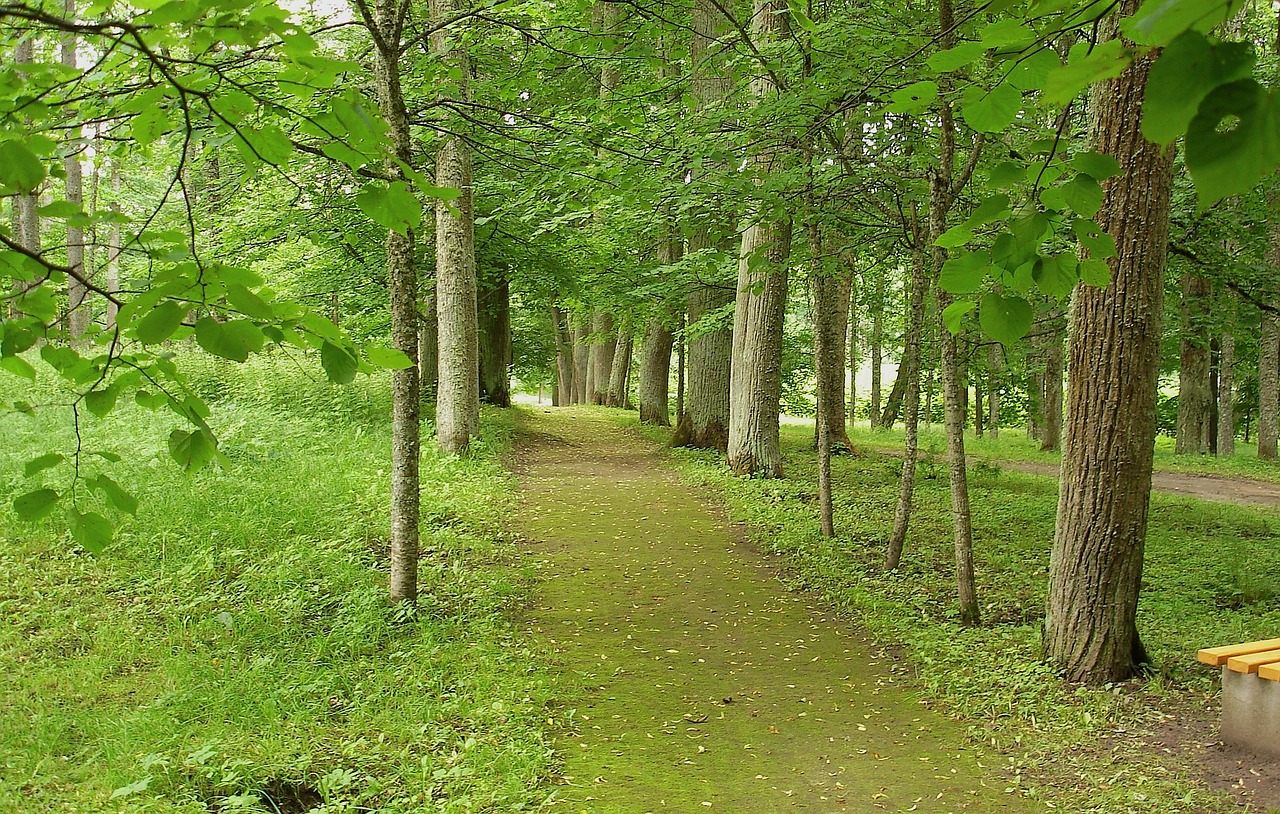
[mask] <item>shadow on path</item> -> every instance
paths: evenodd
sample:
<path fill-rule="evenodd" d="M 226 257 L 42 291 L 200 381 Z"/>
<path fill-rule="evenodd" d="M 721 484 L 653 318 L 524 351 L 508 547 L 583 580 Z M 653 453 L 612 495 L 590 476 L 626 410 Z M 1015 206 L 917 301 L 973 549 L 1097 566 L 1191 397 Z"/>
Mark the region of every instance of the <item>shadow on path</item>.
<path fill-rule="evenodd" d="M 1029 804 L 1007 793 L 966 738 L 964 727 L 924 707 L 861 636 L 810 597 L 790 592 L 775 578 L 768 558 L 750 547 L 664 467 L 654 448 L 591 410 L 533 411 L 517 451 L 524 499 L 516 522 L 528 555 L 541 561 L 539 586 L 528 620 L 533 634 L 557 649 L 564 671 L 581 679 L 581 696 L 564 702 L 577 708 L 578 734 L 562 736 L 556 745 L 566 764 L 556 810 L 597 814 L 671 812 L 1010 812 L 1030 810 Z"/>

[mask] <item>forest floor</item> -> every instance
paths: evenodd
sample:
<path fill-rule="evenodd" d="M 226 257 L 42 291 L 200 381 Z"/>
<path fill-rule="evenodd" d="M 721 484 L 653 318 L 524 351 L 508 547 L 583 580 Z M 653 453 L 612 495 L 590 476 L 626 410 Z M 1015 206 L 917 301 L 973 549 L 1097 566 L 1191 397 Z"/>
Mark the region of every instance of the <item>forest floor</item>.
<path fill-rule="evenodd" d="M 1280 484 L 1252 479 L 1219 475 L 1181 472 L 1155 471 L 1152 477 L 1152 488 L 1158 492 L 1209 501 L 1248 506 L 1280 507 Z M 1060 468 L 1055 464 L 1026 461 L 985 461 L 1016 471 L 1057 478 Z"/>
<path fill-rule="evenodd" d="M 528 414 L 516 452 L 524 502 L 515 522 L 529 554 L 543 566 L 527 620 L 533 634 L 555 650 L 563 670 L 581 685 L 580 697 L 565 699 L 574 726 L 560 733 L 556 746 L 564 761 L 558 810 L 598 814 L 714 810 L 739 812 L 824 811 L 1014 812 L 1033 809 L 992 768 L 999 757 L 976 750 L 963 725 L 926 706 L 887 653 L 878 652 L 863 634 L 808 593 L 791 591 L 776 578 L 780 560 L 762 552 L 679 481 L 655 448 L 598 412 L 537 409 Z"/>

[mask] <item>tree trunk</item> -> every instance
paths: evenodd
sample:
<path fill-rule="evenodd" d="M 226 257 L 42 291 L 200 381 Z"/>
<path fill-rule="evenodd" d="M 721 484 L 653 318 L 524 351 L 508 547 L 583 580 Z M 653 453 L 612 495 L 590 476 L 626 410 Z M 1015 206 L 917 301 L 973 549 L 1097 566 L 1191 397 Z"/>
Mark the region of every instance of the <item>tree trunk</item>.
<path fill-rule="evenodd" d="M 438 314 L 434 281 L 430 281 L 428 290 L 423 297 L 423 308 L 419 330 L 419 368 L 420 384 L 423 400 L 432 401 L 436 398 L 438 390 L 439 360 Z"/>
<path fill-rule="evenodd" d="M 500 280 L 486 280 L 478 290 L 477 309 L 479 325 L 479 363 L 478 374 L 479 398 L 481 402 L 504 408 L 511 406 L 510 375 L 512 360 L 512 349 L 509 282 L 504 274 Z"/>
<path fill-rule="evenodd" d="M 871 376 L 868 413 L 871 429 L 877 429 L 884 426 L 881 412 L 883 351 L 883 317 L 885 280 L 883 272 L 876 275 L 873 299 L 871 305 L 872 324 L 871 328 L 870 355 Z"/>
<path fill-rule="evenodd" d="M 848 271 L 851 282 L 847 304 L 846 369 L 841 372 L 842 379 L 848 377 L 847 421 L 850 426 L 856 421 L 858 391 L 857 386 L 857 374 L 861 361 L 861 348 L 865 341 L 862 334 L 857 302 L 859 297 L 858 288 L 859 279 L 856 268 L 855 255 L 851 250 L 842 253 L 842 259 L 847 258 Z M 842 420 L 841 431 L 847 436 L 847 430 Z M 844 389 L 842 380 L 842 393 Z"/>
<path fill-rule="evenodd" d="M 628 382 L 632 358 L 633 342 L 630 332 L 626 331 L 620 331 L 616 339 L 605 402 L 608 406 L 626 409 L 630 407 Z"/>
<path fill-rule="evenodd" d="M 983 438 L 986 415 L 984 408 L 984 392 L 982 388 L 982 377 L 977 374 L 973 374 L 973 392 L 974 400 L 973 419 L 975 435 L 976 438 Z"/>
<path fill-rule="evenodd" d="M 568 324 L 567 314 L 553 303 L 551 307 L 551 316 L 556 354 L 557 386 L 553 394 L 553 406 L 564 406 L 573 402 L 574 379 L 573 360 L 573 344 Z"/>
<path fill-rule="evenodd" d="M 663 303 L 647 324 L 642 341 L 641 357 L 637 395 L 641 422 L 663 426 L 670 426 L 669 404 L 669 387 L 672 350 L 676 339 L 671 327 L 675 318 L 669 303 Z M 658 242 L 657 251 L 659 265 L 667 266 L 678 261 L 682 253 L 682 246 L 673 224 Z"/>
<path fill-rule="evenodd" d="M 729 396 L 733 351 L 733 333 L 725 327 L 701 332 L 697 326 L 703 318 L 720 311 L 734 300 L 731 290 L 696 284 L 688 298 L 688 322 L 694 333 L 687 341 L 685 411 L 673 440 L 673 445 L 727 451 L 729 419 Z M 697 244 L 691 236 L 690 251 L 696 251 Z"/>
<path fill-rule="evenodd" d="M 1121 255 L 1110 260 L 1113 281 L 1104 289 L 1078 284 L 1073 294 L 1068 408 L 1056 531 L 1051 559 L 1044 641 L 1047 658 L 1069 680 L 1096 684 L 1127 679 L 1146 658 L 1135 623 L 1141 580 L 1154 448 L 1164 263 L 1166 259 L 1174 150 L 1147 142 L 1140 133 L 1142 93 L 1154 53 L 1140 56 L 1117 77 L 1094 84 L 1090 101 L 1092 150 L 1117 158 L 1123 171 L 1103 184 L 1104 200 L 1095 222 L 1113 237 Z M 1133 13 L 1139 0 L 1123 0 L 1104 26 L 1103 37 L 1115 35 L 1117 18 Z"/>
<path fill-rule="evenodd" d="M 404 353 L 415 364 L 392 373 L 392 446 L 391 481 L 390 597 L 393 603 L 416 604 L 419 527 L 419 461 L 420 457 L 418 353 L 418 291 L 412 232 L 388 231 L 386 243 L 392 346 Z M 412 161 L 409 120 L 402 92 L 400 71 L 401 37 L 404 23 L 403 8 L 393 0 L 377 0 L 376 9 L 360 6 L 373 41 L 376 58 L 376 91 L 380 111 L 385 121 L 393 155 L 382 168 L 387 177 L 404 182 L 402 165 Z"/>
<path fill-rule="evenodd" d="M 107 292 L 114 295 L 120 292 L 120 273 L 123 242 L 120 221 L 121 208 L 120 204 L 121 186 L 121 177 L 118 159 L 111 158 L 111 177 L 112 201 L 109 208 L 115 217 L 108 236 L 107 259 L 105 266 L 104 287 Z M 118 307 L 114 301 L 108 300 L 106 307 L 106 329 L 110 332 L 115 332 Z"/>
<path fill-rule="evenodd" d="M 1003 349 L 1001 345 L 993 342 L 988 347 L 988 386 L 987 390 L 988 404 L 988 416 L 987 427 L 990 437 L 994 439 L 999 437 L 1000 421 L 1000 386 L 999 377 L 1003 373 L 1004 365 Z"/>
<path fill-rule="evenodd" d="M 1181 353 L 1179 373 L 1179 389 L 1175 447 L 1175 453 L 1201 455 L 1209 452 L 1213 401 L 1210 385 L 1211 365 L 1208 330 L 1206 325 L 1209 298 L 1213 295 L 1211 283 L 1206 278 L 1186 273 L 1181 280 Z"/>
<path fill-rule="evenodd" d="M 1217 455 L 1222 456 L 1232 456 L 1235 452 L 1234 378 L 1235 350 L 1234 334 L 1228 331 L 1222 335 L 1219 368 L 1217 442 Z"/>
<path fill-rule="evenodd" d="M 822 416 L 829 436 L 829 444 L 833 452 L 849 452 L 852 448 L 844 423 L 845 410 L 844 389 L 846 349 L 845 338 L 848 319 L 852 277 L 843 270 L 837 274 L 824 273 L 815 261 L 810 273 L 813 305 L 816 391 L 816 413 Z M 810 234 L 811 256 L 820 260 L 824 253 L 818 223 L 812 222 L 806 228 Z"/>
<path fill-rule="evenodd" d="M 925 265 L 924 244 L 928 239 L 927 230 L 915 224 L 910 277 L 908 281 L 908 298 L 903 353 L 896 378 L 904 384 L 904 454 L 897 507 L 886 558 L 886 569 L 895 571 L 901 562 L 912 509 L 918 449 L 918 431 L 920 419 L 921 387 L 921 351 L 926 295 L 930 284 Z"/>
<path fill-rule="evenodd" d="M 75 340 L 84 336 L 89 329 L 91 310 L 85 302 L 88 288 L 74 276 L 68 276 L 68 301 L 67 322 L 70 339 Z M 83 201 L 83 170 L 78 145 L 72 144 L 72 154 L 64 157 L 65 181 L 65 197 L 68 202 L 82 207 Z M 66 229 L 67 253 L 67 265 L 83 277 L 85 273 L 85 241 L 83 228 L 68 221 Z M 63 41 L 61 49 L 61 63 L 73 73 L 77 65 L 77 37 L 73 34 L 68 34 Z M 76 19 L 76 0 L 64 0 L 64 13 L 66 20 Z"/>
<path fill-rule="evenodd" d="M 585 318 L 579 317 L 573 321 L 571 329 L 573 340 L 573 391 L 571 403 L 581 405 L 587 403 L 588 381 L 590 377 L 590 358 L 589 327 L 585 322 Z"/>
<path fill-rule="evenodd" d="M 1063 415 L 1063 393 L 1064 353 L 1063 340 L 1056 323 L 1057 319 L 1055 315 L 1055 328 L 1048 338 L 1044 353 L 1045 369 L 1042 384 L 1041 402 L 1043 423 L 1041 431 L 1041 451 L 1058 451 L 1061 446 Z"/>
<path fill-rule="evenodd" d="M 603 405 L 607 403 L 608 390 L 617 340 L 612 316 L 602 312 L 596 312 L 593 317 L 590 344 L 590 359 L 587 377 L 588 388 L 587 403 L 595 405 Z"/>
<path fill-rule="evenodd" d="M 1259 406 L 1257 436 L 1257 456 L 1262 459 L 1273 460 L 1277 458 L 1277 438 L 1280 427 L 1280 317 L 1264 310 L 1261 317 L 1261 325 L 1258 344 L 1258 356 Z M 1280 235 L 1273 235 L 1273 241 L 1280 240 Z"/>

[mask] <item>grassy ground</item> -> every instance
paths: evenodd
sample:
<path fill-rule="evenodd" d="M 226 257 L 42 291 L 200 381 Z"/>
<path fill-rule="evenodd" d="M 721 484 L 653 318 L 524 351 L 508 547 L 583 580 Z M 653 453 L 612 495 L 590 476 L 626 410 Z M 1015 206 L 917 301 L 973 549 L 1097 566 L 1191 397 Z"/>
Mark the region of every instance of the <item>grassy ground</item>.
<path fill-rule="evenodd" d="M 816 466 L 809 426 L 784 426 L 785 480 L 744 479 L 728 475 L 716 455 L 682 450 L 671 452 L 686 479 L 724 493 L 732 518 L 746 522 L 755 540 L 787 557 L 797 583 L 821 589 L 832 603 L 863 620 L 879 643 L 899 646 L 929 694 L 971 723 L 971 734 L 1005 752 L 1012 784 L 1028 796 L 1047 799 L 1068 810 L 1111 812 L 1220 810 L 1225 807 L 1178 773 L 1176 761 L 1155 761 L 1147 737 L 1168 711 L 1189 706 L 1202 711 L 1214 694 L 1217 674 L 1195 665 L 1195 650 L 1206 645 L 1273 637 L 1280 626 L 1280 519 L 1272 512 L 1158 496 L 1154 498 L 1139 624 L 1155 663 L 1150 679 L 1098 690 L 1061 684 L 1039 660 L 1038 647 L 1057 490 L 1053 480 L 979 465 L 971 469 L 978 579 L 985 625 L 969 630 L 956 623 L 949 497 L 944 464 L 927 459 L 921 468 L 915 513 L 904 567 L 887 575 L 881 565 L 896 499 L 899 462 L 885 455 L 835 460 L 837 537 L 821 538 L 816 512 Z"/>
<path fill-rule="evenodd" d="M 553 683 L 510 623 L 507 612 L 522 599 L 529 573 L 516 566 L 500 522 L 513 503 L 513 482 L 497 460 L 511 433 L 509 416 L 488 413 L 478 454 L 465 461 L 424 453 L 423 609 L 417 619 L 395 619 L 385 601 L 389 432 L 386 382 L 378 378 L 335 389 L 291 362 L 263 360 L 241 368 L 188 359 L 195 386 L 213 402 L 215 424 L 232 465 L 185 476 L 167 458 L 165 439 L 177 420 L 130 405 L 83 427 L 89 448 L 115 452 L 126 459 L 110 471 L 142 501 L 138 516 L 124 522 L 118 542 L 98 559 L 77 551 L 57 525 L 21 525 L 10 513 L 8 497 L 0 510 L 0 754 L 0 812 L 290 812 L 324 804 L 326 812 L 511 811 L 538 807 L 552 756 L 543 736 Z M 0 493 L 10 495 L 33 488 L 21 469 L 37 452 L 69 442 L 69 428 L 55 420 L 0 415 Z M 36 477 L 65 485 L 69 473 L 55 468 Z"/>
<path fill-rule="evenodd" d="M 1174 455 L 1174 439 L 1162 436 L 1157 439 L 1154 465 L 1156 470 L 1246 478 L 1280 483 L 1280 462 L 1258 460 L 1256 453 L 1256 444 L 1237 441 L 1236 454 L 1227 457 Z M 1058 453 L 1040 452 L 1039 442 L 1028 439 L 1024 428 L 1005 429 L 997 440 L 989 436 L 979 439 L 970 434 L 966 439 L 966 451 L 973 457 L 995 461 L 1029 461 L 1056 465 L 1060 459 Z M 851 427 L 850 438 L 860 447 L 889 451 L 902 451 L 903 433 L 900 422 L 891 430 L 872 430 L 864 423 Z M 922 451 L 943 455 L 946 449 L 945 435 L 940 423 L 920 428 L 920 447 Z M 812 422 L 808 420 L 807 425 L 812 433 Z"/>

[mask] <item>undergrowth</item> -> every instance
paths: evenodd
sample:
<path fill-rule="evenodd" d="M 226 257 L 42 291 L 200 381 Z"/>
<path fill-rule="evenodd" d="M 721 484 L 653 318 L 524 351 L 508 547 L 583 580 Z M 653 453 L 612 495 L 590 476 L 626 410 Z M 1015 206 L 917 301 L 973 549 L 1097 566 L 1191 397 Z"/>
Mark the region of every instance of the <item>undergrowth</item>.
<path fill-rule="evenodd" d="M 78 551 L 58 524 L 24 525 L 12 516 L 8 496 L 35 486 L 23 473 L 24 461 L 51 449 L 65 453 L 74 443 L 66 413 L 0 416 L 0 630 L 0 812 L 472 812 L 537 808 L 552 757 L 543 732 L 553 682 L 508 619 L 530 575 L 516 565 L 500 522 L 513 502 L 513 483 L 498 461 L 513 429 L 508 413 L 485 412 L 483 436 L 470 458 L 446 458 L 427 443 L 422 462 L 424 528 L 420 612 L 408 619 L 385 601 L 389 450 L 388 381 L 373 377 L 345 387 L 330 386 L 317 371 L 277 356 L 234 367 L 194 353 L 181 358 L 195 389 L 209 400 L 227 463 L 186 476 L 167 457 L 166 438 L 179 419 L 126 404 L 104 419 L 85 418 L 80 427 L 86 447 L 122 456 L 110 475 L 140 498 L 137 517 L 123 517 L 116 543 L 97 559 Z M 71 476 L 64 466 L 35 476 L 64 487 Z M 33 402 L 57 402 L 57 391 L 45 384 L 30 395 Z"/>
<path fill-rule="evenodd" d="M 670 452 L 687 482 L 723 493 L 731 519 L 745 522 L 754 542 L 784 556 L 795 584 L 820 590 L 829 601 L 865 626 L 882 648 L 900 653 L 932 701 L 971 724 L 971 736 L 1005 753 L 1010 789 L 1068 810 L 1116 813 L 1214 810 L 1223 804 L 1183 774 L 1178 762 L 1155 759 L 1145 737 L 1169 710 L 1190 704 L 1203 708 L 1215 694 L 1217 673 L 1196 665 L 1195 651 L 1201 647 L 1273 637 L 1280 626 L 1280 520 L 1267 511 L 1155 495 L 1153 501 L 1138 624 L 1154 663 L 1147 679 L 1101 688 L 1076 687 L 1060 681 L 1041 659 L 1039 647 L 1056 504 L 1054 479 L 978 465 L 970 468 L 978 589 L 985 623 L 976 629 L 959 625 L 956 605 L 949 490 L 944 458 L 927 451 L 918 471 L 915 508 L 903 566 L 895 573 L 884 572 L 883 561 L 897 497 L 900 460 L 876 453 L 834 459 L 836 536 L 829 540 L 820 535 L 812 428 L 788 425 L 783 432 L 785 480 L 754 479 L 731 476 L 718 454 L 678 449 Z"/>

